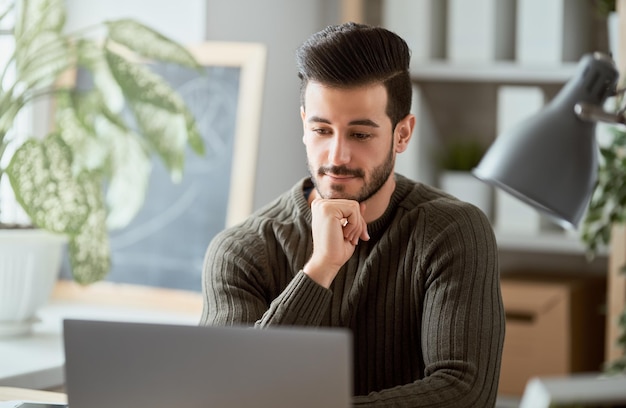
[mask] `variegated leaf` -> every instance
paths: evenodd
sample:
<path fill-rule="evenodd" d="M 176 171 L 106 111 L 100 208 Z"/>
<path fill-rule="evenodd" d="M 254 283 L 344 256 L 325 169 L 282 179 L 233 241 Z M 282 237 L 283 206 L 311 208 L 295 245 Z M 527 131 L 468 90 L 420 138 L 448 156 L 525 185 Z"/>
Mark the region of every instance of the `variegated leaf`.
<path fill-rule="evenodd" d="M 85 172 L 79 176 L 79 182 L 84 186 L 91 210 L 89 216 L 77 235 L 71 236 L 68 248 L 72 274 L 75 280 L 79 283 L 85 285 L 101 280 L 107 275 L 110 269 L 110 246 L 108 232 L 106 226 L 106 210 L 103 203 L 103 195 L 99 176 Z"/>
<path fill-rule="evenodd" d="M 199 64 L 187 49 L 149 27 L 134 20 L 126 19 L 121 20 L 105 22 L 109 29 L 109 38 L 114 41 L 127 47 L 141 56 L 165 62 L 170 62 L 197 69 L 202 68 Z"/>
<path fill-rule="evenodd" d="M 162 160 L 166 167 L 169 171 L 173 181 L 178 182 L 182 177 L 185 150 L 187 139 L 187 124 L 183 115 L 178 113 L 172 113 L 155 105 L 139 102 L 135 102 L 130 104 L 137 120 L 141 133 L 147 140 Z"/>
<path fill-rule="evenodd" d="M 68 94 L 60 95 L 58 100 L 57 121 L 60 133 L 63 139 L 72 148 L 74 160 L 72 164 L 73 174 L 78 174 L 85 170 L 96 171 L 101 171 L 106 165 L 111 150 L 110 141 L 102 138 L 98 136 L 96 128 L 93 123 L 87 122 L 84 117 L 80 117 L 80 112 L 75 109 L 76 105 L 84 107 L 90 103 L 90 99 L 87 97 L 80 98 L 75 104 Z M 92 118 L 89 122 L 93 122 Z"/>
<path fill-rule="evenodd" d="M 113 76 L 120 86 L 124 94 L 130 102 L 141 102 L 154 105 L 171 112 L 181 112 L 184 105 L 182 98 L 178 95 L 166 81 L 143 65 L 131 63 L 117 54 L 107 50 L 106 53 L 106 59 Z"/>
<path fill-rule="evenodd" d="M 205 148 L 204 141 L 197 127 L 197 124 L 191 112 L 187 109 L 185 109 L 184 115 L 187 127 L 188 137 L 188 143 L 194 152 L 201 156 L 205 155 Z"/>
<path fill-rule="evenodd" d="M 59 75 L 70 67 L 73 58 L 68 45 L 62 37 L 57 33 L 50 31 L 43 32 L 31 42 L 28 47 L 19 47 L 16 53 L 16 68 L 18 77 L 17 80 L 29 87 L 36 85 L 41 86 L 48 86 L 54 83 Z"/>
<path fill-rule="evenodd" d="M 34 39 L 40 32 L 49 30 L 60 32 L 65 23 L 65 0 L 23 0 L 21 3 L 20 12 L 16 19 L 15 31 L 15 37 L 18 45 L 26 43 Z"/>
<path fill-rule="evenodd" d="M 59 233 L 75 234 L 80 230 L 90 210 L 86 193 L 83 185 L 74 178 L 72 172 L 72 153 L 68 146 L 57 133 L 40 140 L 31 139 L 20 146 L 13 156 L 6 170 L 8 177 L 17 200 L 36 226 Z"/>
<path fill-rule="evenodd" d="M 125 227 L 136 215 L 144 203 L 152 167 L 150 158 L 146 150 L 142 145 L 139 136 L 132 132 L 119 127 L 103 117 L 98 123 L 98 133 L 107 135 L 108 143 L 111 147 L 109 183 L 106 190 L 106 201 L 108 210 L 107 225 L 108 229 L 117 229 Z"/>
<path fill-rule="evenodd" d="M 93 41 L 82 40 L 77 44 L 79 60 L 78 63 L 90 71 L 96 88 L 102 96 L 102 100 L 109 111 L 115 114 L 119 114 L 124 107 L 124 97 L 121 89 L 112 74 L 106 60 L 104 50 Z"/>

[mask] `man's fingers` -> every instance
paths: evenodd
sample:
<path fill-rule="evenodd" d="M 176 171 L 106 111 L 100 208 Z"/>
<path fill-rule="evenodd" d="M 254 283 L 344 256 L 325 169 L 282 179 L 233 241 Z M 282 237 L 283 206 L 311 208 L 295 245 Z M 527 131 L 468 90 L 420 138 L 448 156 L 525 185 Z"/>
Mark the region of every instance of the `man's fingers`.
<path fill-rule="evenodd" d="M 359 239 L 365 240 L 369 240 L 369 236 L 367 232 L 367 224 L 363 221 L 356 224 L 349 223 L 343 228 L 344 234 L 345 239 L 350 242 L 354 245 L 358 244 Z"/>

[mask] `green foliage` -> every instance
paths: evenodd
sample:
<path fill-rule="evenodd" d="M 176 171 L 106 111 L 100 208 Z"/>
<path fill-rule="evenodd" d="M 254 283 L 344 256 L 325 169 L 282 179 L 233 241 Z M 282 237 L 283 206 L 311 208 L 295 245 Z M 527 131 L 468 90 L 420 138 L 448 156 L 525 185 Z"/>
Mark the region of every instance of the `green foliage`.
<path fill-rule="evenodd" d="M 600 165 L 598 171 L 598 180 L 585 218 L 582 227 L 582 239 L 586 244 L 591 256 L 595 255 L 600 247 L 609 245 L 612 226 L 616 223 L 623 223 L 626 219 L 626 132 L 617 128 L 612 128 L 613 142 L 610 147 L 600 147 Z"/>
<path fill-rule="evenodd" d="M 613 137 L 611 145 L 600 148 L 600 160 L 598 172 L 598 179 L 584 220 L 581 227 L 581 237 L 586 246 L 589 259 L 595 257 L 599 249 L 609 245 L 611 238 L 611 232 L 614 225 L 626 223 L 626 132 L 623 128 L 611 127 Z M 622 357 L 605 365 L 605 371 L 609 373 L 626 373 L 626 309 L 622 314 L 618 323 L 621 333 L 617 345 L 625 352 Z M 623 98 L 617 98 L 616 106 L 621 106 Z M 625 272 L 626 266 L 621 268 L 621 273 Z"/>
<path fill-rule="evenodd" d="M 616 0 L 595 0 L 596 5 L 596 9 L 599 15 L 604 16 L 605 16 L 612 12 L 616 11 Z"/>
<path fill-rule="evenodd" d="M 446 170 L 457 171 L 469 171 L 476 167 L 482 158 L 485 152 L 485 148 L 479 143 L 473 140 L 457 140 L 459 141 L 454 141 L 445 146 L 441 162 L 442 168 Z"/>
<path fill-rule="evenodd" d="M 76 281 L 86 284 L 102 279 L 110 269 L 109 229 L 126 226 L 143 205 L 151 169 L 151 157 L 155 155 L 161 159 L 175 181 L 181 180 L 184 168 L 185 149 L 188 145 L 198 154 L 204 154 L 204 147 L 193 117 L 180 96 L 165 80 L 148 69 L 145 62 L 154 60 L 199 69 L 199 64 L 185 48 L 148 27 L 129 19 L 103 22 L 106 33 L 103 39 L 90 39 L 85 32 L 72 34 L 65 31 L 65 0 L 18 0 L 0 4 L 1 22 L 11 11 L 15 12 L 15 51 L 5 67 L 0 67 L 0 158 L 11 141 L 15 118 L 23 108 L 41 97 L 52 96 L 56 106 L 54 131 L 45 137 L 26 136 L 26 141 L 18 147 L 6 168 L 0 168 L 0 177 L 7 176 L 18 201 L 36 227 L 68 235 L 71 271 Z M 76 73 L 78 69 L 85 69 L 93 76 L 93 89 L 81 92 L 66 78 Z M 15 79 L 9 82 L 7 74 L 12 69 L 15 73 Z"/>

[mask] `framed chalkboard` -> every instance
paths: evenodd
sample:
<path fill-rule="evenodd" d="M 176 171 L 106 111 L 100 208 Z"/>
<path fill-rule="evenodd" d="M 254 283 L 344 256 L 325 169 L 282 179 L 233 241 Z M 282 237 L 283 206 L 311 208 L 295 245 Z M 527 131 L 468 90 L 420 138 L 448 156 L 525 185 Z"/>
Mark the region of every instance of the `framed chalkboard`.
<path fill-rule="evenodd" d="M 258 137 L 265 69 L 266 50 L 262 44 L 207 42 L 189 48 L 204 68 L 204 73 L 174 65 L 152 65 L 151 69 L 163 76 L 182 96 L 195 118 L 206 147 L 206 155 L 200 156 L 188 151 L 182 182 L 175 184 L 162 164 L 155 160 L 144 207 L 127 227 L 111 232 L 112 268 L 106 280 L 110 281 L 200 291 L 202 263 L 208 243 L 222 229 L 240 222 L 252 211 L 256 166 Z"/>

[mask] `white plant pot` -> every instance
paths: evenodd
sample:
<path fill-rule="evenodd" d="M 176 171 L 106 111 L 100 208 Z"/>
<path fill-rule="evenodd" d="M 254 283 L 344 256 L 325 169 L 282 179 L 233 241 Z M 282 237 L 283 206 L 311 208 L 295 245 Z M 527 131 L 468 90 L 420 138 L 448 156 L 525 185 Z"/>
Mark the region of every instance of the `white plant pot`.
<path fill-rule="evenodd" d="M 36 314 L 37 310 L 48 302 L 55 283 L 58 279 L 64 246 L 67 240 L 65 236 L 57 235 L 37 229 L 27 230 L 0 230 L 0 337 L 22 335 L 29 333 L 33 324 L 37 321 Z"/>
<path fill-rule="evenodd" d="M 492 187 L 473 176 L 470 172 L 460 171 L 444 171 L 440 176 L 440 188 L 444 191 L 463 201 L 471 203 L 483 211 L 491 221 L 492 218 L 493 196 L 493 191 Z"/>

